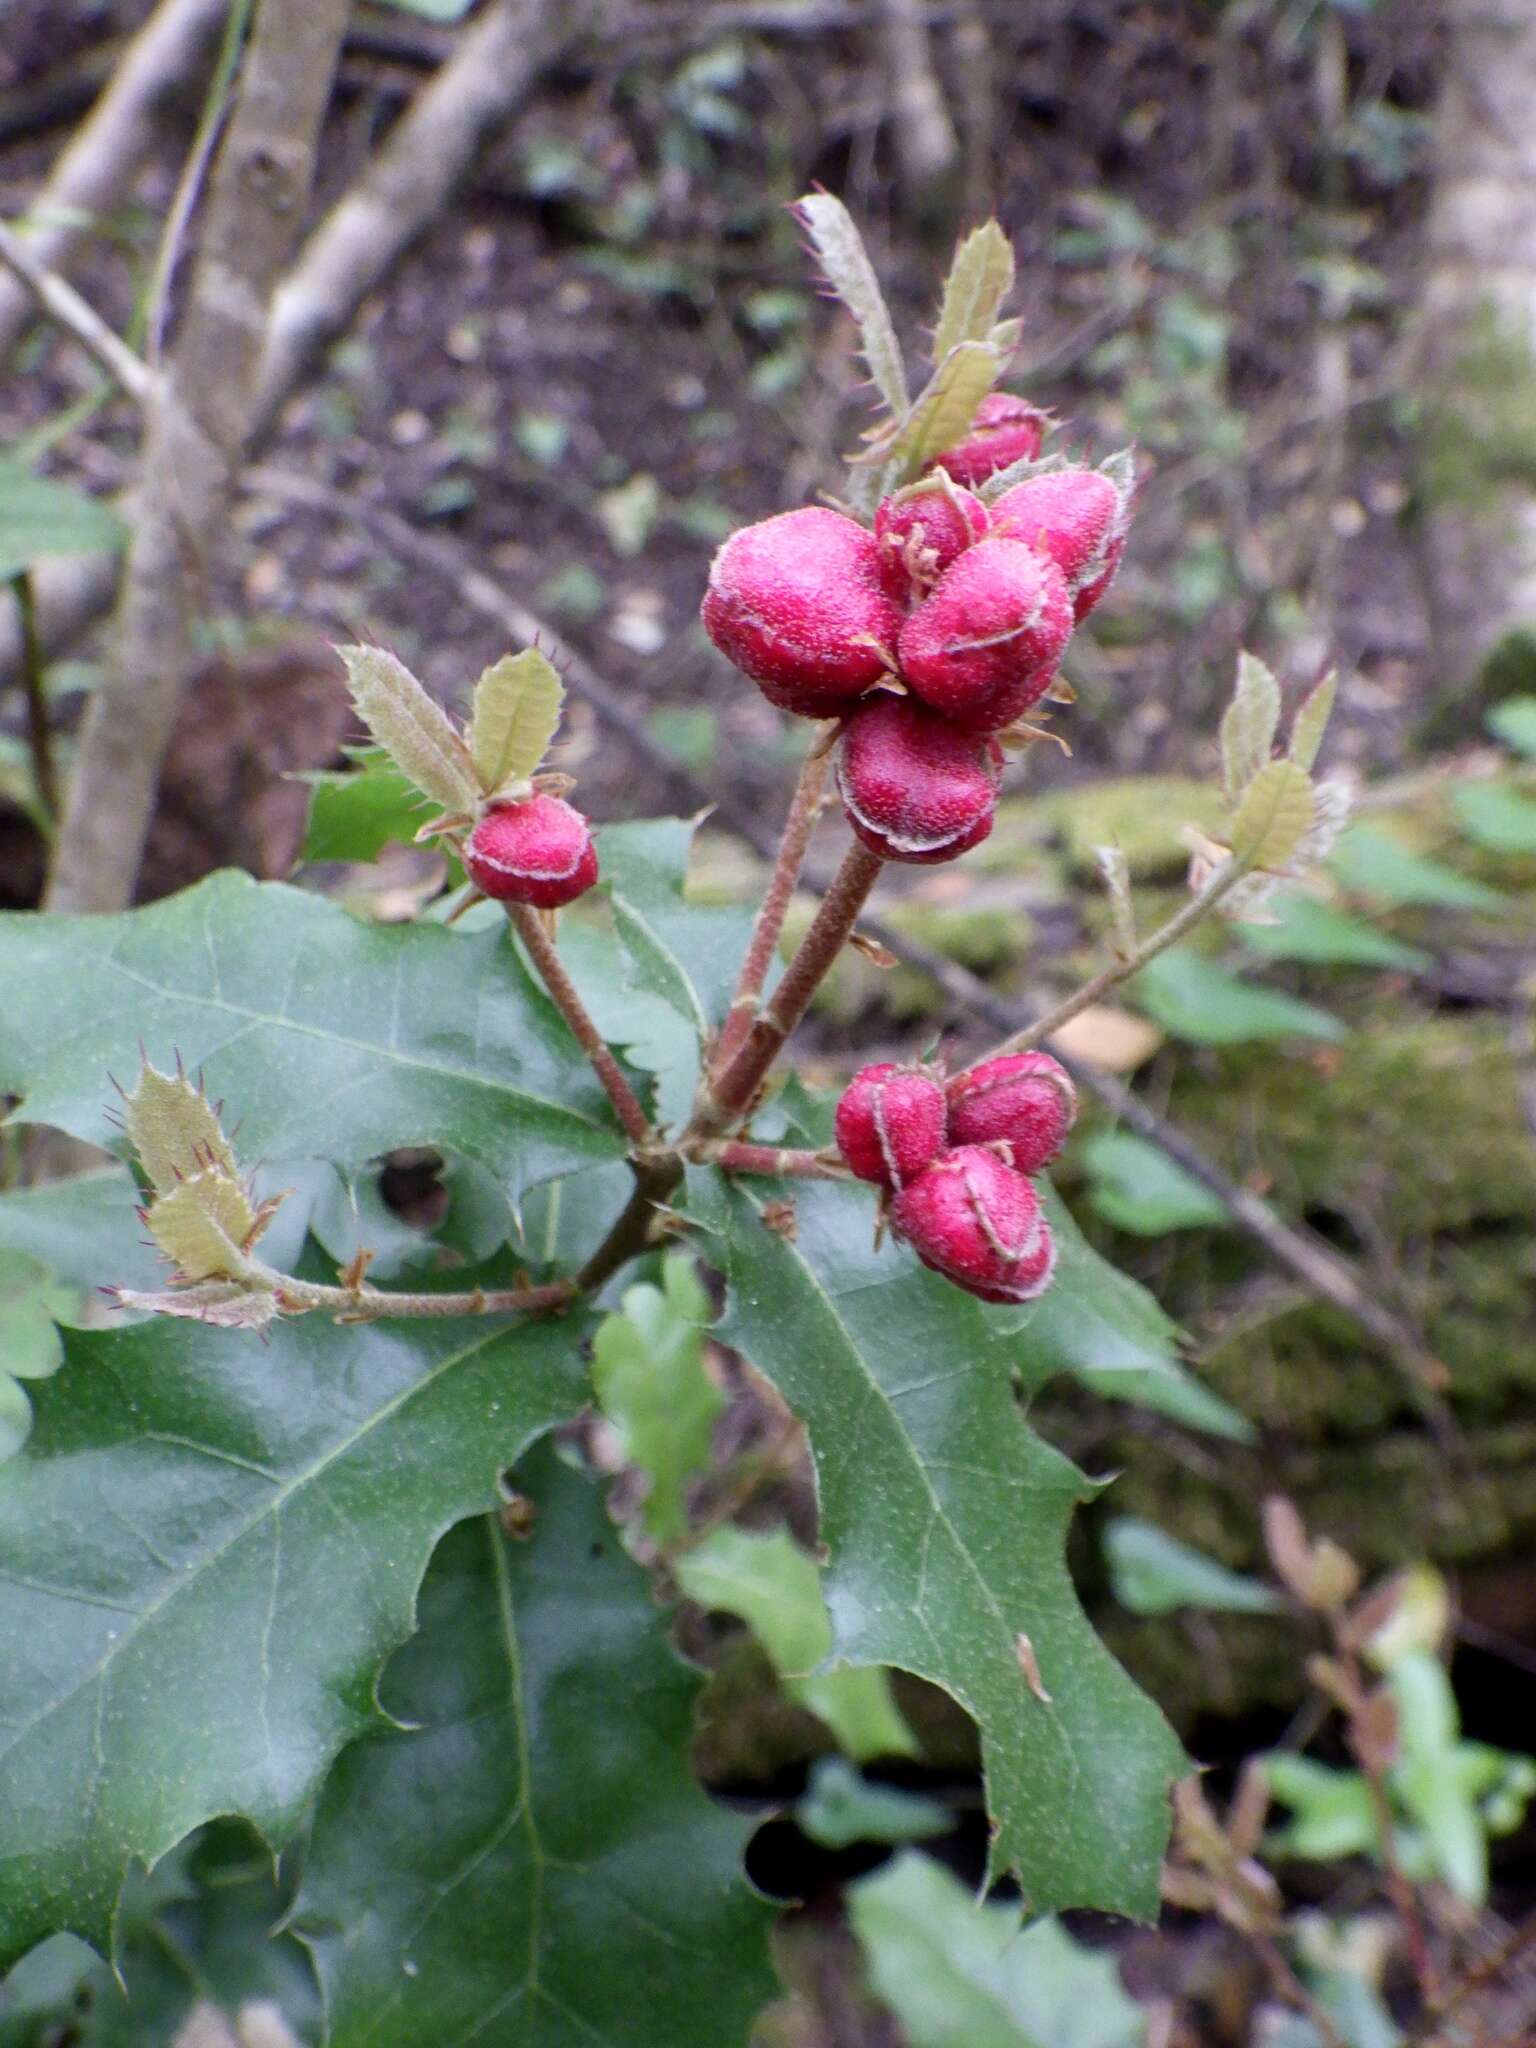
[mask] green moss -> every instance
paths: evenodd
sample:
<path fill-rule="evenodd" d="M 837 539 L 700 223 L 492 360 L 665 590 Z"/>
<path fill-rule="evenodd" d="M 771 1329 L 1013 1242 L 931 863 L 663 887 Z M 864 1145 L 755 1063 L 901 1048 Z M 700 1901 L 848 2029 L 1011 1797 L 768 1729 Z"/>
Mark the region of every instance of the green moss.
<path fill-rule="evenodd" d="M 1209 831 L 1216 827 L 1221 812 L 1215 788 L 1194 778 L 1175 776 L 1110 778 L 1032 799 L 1010 799 L 999 806 L 998 821 L 991 838 L 975 857 L 994 871 L 1014 863 L 1020 850 L 1050 838 L 1062 844 L 1070 873 L 1079 880 L 1097 875 L 1096 846 L 1118 843 L 1126 858 L 1133 880 L 1171 879 L 1187 869 L 1189 855 L 1180 838 L 1181 827 L 1189 822 Z"/>
<path fill-rule="evenodd" d="M 1526 337 L 1513 329 L 1488 302 L 1470 314 L 1463 345 L 1446 375 L 1437 380 L 1423 414 L 1417 463 L 1418 499 L 1423 508 L 1451 507 L 1496 519 L 1502 514 L 1498 501 L 1508 489 L 1536 487 L 1536 355 Z"/>

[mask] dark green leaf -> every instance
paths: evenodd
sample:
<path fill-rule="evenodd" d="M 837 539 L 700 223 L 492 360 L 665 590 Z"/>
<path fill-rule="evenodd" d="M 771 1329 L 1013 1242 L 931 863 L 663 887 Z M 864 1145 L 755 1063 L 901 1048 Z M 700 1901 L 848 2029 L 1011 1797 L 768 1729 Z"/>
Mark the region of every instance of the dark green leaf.
<path fill-rule="evenodd" d="M 1358 823 L 1345 833 L 1331 854 L 1329 863 L 1347 889 L 1389 907 L 1438 907 L 1498 913 L 1506 906 L 1500 893 L 1440 862 L 1412 853 L 1379 827 Z"/>
<path fill-rule="evenodd" d="M 420 1630 L 386 1672 L 384 1704 L 410 1726 L 360 1742 L 342 1760 L 321 1802 L 295 1919 L 319 1966 L 334 2048 L 467 2041 L 493 2048 L 588 2042 L 614 2048 L 702 2048 L 743 2041 L 751 2016 L 772 1991 L 765 1946 L 769 1911 L 749 1894 L 739 1868 L 747 1827 L 702 1794 L 687 1768 L 697 1678 L 677 1660 L 643 1575 L 625 1554 L 595 1488 L 543 1449 L 528 1459 L 517 1480 L 537 1505 L 532 1539 L 510 1542 L 493 1517 L 467 1522 L 444 1540 L 422 1591 Z"/>
<path fill-rule="evenodd" d="M 1174 1230 L 1195 1227 L 1222 1227 L 1230 1221 L 1226 1208 L 1210 1191 L 1159 1148 L 1129 1132 L 1115 1131 L 1097 1133 L 1081 1147 L 1079 1156 L 1090 1177 L 1089 1199 L 1095 1211 L 1114 1227 L 1137 1235 L 1158 1236 Z"/>
<path fill-rule="evenodd" d="M 1462 831 L 1477 845 L 1498 854 L 1521 855 L 1536 852 L 1536 802 L 1498 783 L 1470 781 L 1454 786 L 1451 795 L 1452 807 Z"/>
<path fill-rule="evenodd" d="M 1155 1913 L 1169 1780 L 1180 1770 L 1179 1749 L 1160 1717 L 1107 1655 L 1085 1620 L 1062 1557 L 1067 1521 L 1090 1483 L 1027 1429 L 1013 1395 L 1023 1347 L 978 1305 L 889 1242 L 876 1252 L 869 1190 L 831 1182 L 797 1189 L 795 1241 L 763 1227 L 759 1211 L 767 1193 L 695 1172 L 688 1197 L 731 1284 L 722 1336 L 772 1379 L 808 1430 L 817 1468 L 835 1653 L 855 1664 L 892 1664 L 946 1687 L 980 1724 L 997 1870 L 1019 1869 L 1026 1894 L 1038 1906 L 1091 1904 L 1128 1913 Z"/>
<path fill-rule="evenodd" d="M 1268 958 L 1311 963 L 1422 971 L 1431 964 L 1431 955 L 1393 939 L 1365 920 L 1303 894 L 1289 892 L 1275 896 L 1267 906 L 1277 920 L 1274 924 L 1242 924 L 1236 928 L 1247 948 Z"/>
<path fill-rule="evenodd" d="M 1125 1992 L 1112 1958 L 1081 1947 L 1054 1921 L 1046 1919 L 1021 1932 L 1018 1907 L 979 1904 L 959 1880 L 930 1858 L 909 1850 L 849 1890 L 851 1921 L 866 1958 L 872 1986 L 898 2017 L 913 2048 L 1140 2048 L 1146 2037 L 1146 2016 Z"/>
<path fill-rule="evenodd" d="M 109 1282 L 147 1290 L 164 1284 L 164 1267 L 148 1244 L 135 1208 L 141 1196 L 126 1168 L 112 1167 L 80 1176 L 0 1193 L 0 1248 L 31 1254 L 77 1291 L 86 1320 L 101 1320 L 96 1289 Z"/>
<path fill-rule="evenodd" d="M 1177 946 L 1152 960 L 1127 987 L 1133 1001 L 1169 1033 L 1197 1044 L 1230 1045 L 1292 1036 L 1338 1042 L 1348 1034 L 1343 1022 L 1328 1012 L 1285 994 L 1242 979 L 1191 949 Z"/>
<path fill-rule="evenodd" d="M 369 748 L 358 753 L 356 766 L 348 771 L 313 771 L 301 777 L 312 787 L 311 806 L 302 855 L 304 863 L 339 862 L 371 863 L 391 843 L 410 845 L 432 808 L 381 748 Z"/>
<path fill-rule="evenodd" d="M 1186 1606 L 1211 1611 L 1257 1613 L 1278 1611 L 1284 1604 L 1270 1586 L 1232 1571 L 1150 1523 L 1134 1517 L 1116 1517 L 1106 1525 L 1104 1543 L 1115 1597 L 1129 1610 L 1140 1615 L 1162 1615 Z"/>
<path fill-rule="evenodd" d="M 379 1722 L 372 1689 L 379 1666 L 410 1629 L 419 1576 L 443 1527 L 494 1499 L 497 1477 L 536 1434 L 580 1401 L 579 1322 L 366 1324 L 343 1331 L 314 1318 L 273 1327 L 267 1342 L 186 1323 L 151 1322 L 111 1334 L 71 1334 L 62 1371 L 37 1389 L 37 1426 L 26 1454 L 0 1472 L 0 1638 L 18 1650 L 0 1663 L 0 1810 L 6 1814 L 6 1858 L 0 1862 L 0 1963 L 13 1961 L 42 1936 L 65 1927 L 107 1947 L 119 1885 L 132 1858 L 153 1864 L 199 1823 L 222 1812 L 245 1815 L 273 1842 L 290 1836 L 341 1744 Z"/>
<path fill-rule="evenodd" d="M 126 543 L 128 529 L 113 508 L 78 491 L 34 475 L 17 464 L 0 461 L 0 581 L 8 580 L 49 556 L 118 552 Z"/>
<path fill-rule="evenodd" d="M 468 933 L 427 925 L 372 927 L 314 896 L 227 871 L 147 909 L 112 918 L 0 916 L 0 983 L 25 995 L 0 1007 L 0 1088 L 23 1096 L 19 1115 L 112 1148 L 109 1071 L 124 1079 L 138 1070 L 140 1045 L 162 1065 L 178 1054 L 225 1103 L 243 1163 L 316 1155 L 349 1166 L 403 1144 L 441 1145 L 480 1162 L 516 1192 L 582 1164 L 623 1152 L 623 1138 L 577 1045 L 500 926 Z"/>

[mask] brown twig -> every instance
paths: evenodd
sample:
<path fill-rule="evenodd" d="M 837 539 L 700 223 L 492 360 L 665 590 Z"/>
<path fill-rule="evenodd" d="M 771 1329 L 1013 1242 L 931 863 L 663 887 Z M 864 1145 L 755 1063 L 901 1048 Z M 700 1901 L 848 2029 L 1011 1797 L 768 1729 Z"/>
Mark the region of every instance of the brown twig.
<path fill-rule="evenodd" d="M 71 335 L 131 398 L 143 406 L 153 393 L 154 377 L 148 366 L 118 336 L 76 289 L 38 260 L 33 250 L 8 224 L 0 223 L 0 261 L 26 289 L 48 315 Z"/>
<path fill-rule="evenodd" d="M 774 956 L 819 810 L 830 761 L 829 734 L 818 730 L 802 766 L 765 896 L 761 905 L 731 1003 L 722 1026 L 712 1062 L 713 1071 L 722 1072 L 742 1046 L 758 1013 L 768 970 Z"/>
<path fill-rule="evenodd" d="M 702 1136 L 718 1135 L 746 1113 L 772 1062 L 804 1014 L 816 990 L 848 940 L 885 863 L 879 854 L 855 839 L 826 889 L 816 914 L 772 996 L 729 1066 L 702 1086 L 690 1132 Z"/>
<path fill-rule="evenodd" d="M 348 1321 L 372 1321 L 391 1317 L 420 1319 L 544 1312 L 569 1306 L 577 1291 L 570 1280 L 504 1290 L 477 1289 L 454 1293 L 394 1292 L 366 1287 L 329 1286 L 300 1281 L 285 1275 L 276 1277 L 272 1291 L 282 1311 L 289 1313 L 328 1312 Z"/>
<path fill-rule="evenodd" d="M 508 903 L 503 907 L 544 984 L 600 1080 L 628 1137 L 639 1146 L 649 1144 L 655 1135 L 644 1110 L 586 1008 L 536 910 L 524 905 Z"/>
<path fill-rule="evenodd" d="M 689 1160 L 704 1164 L 715 1164 L 725 1171 L 780 1177 L 846 1179 L 850 1177 L 848 1168 L 837 1156 L 810 1150 L 774 1147 L 740 1140 L 702 1140 L 683 1143 L 680 1148 Z"/>

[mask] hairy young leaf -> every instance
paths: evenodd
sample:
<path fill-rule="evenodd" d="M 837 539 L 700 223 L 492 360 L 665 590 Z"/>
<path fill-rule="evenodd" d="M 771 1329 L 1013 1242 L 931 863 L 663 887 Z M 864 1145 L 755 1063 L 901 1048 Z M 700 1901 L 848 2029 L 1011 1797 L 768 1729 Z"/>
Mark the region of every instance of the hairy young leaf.
<path fill-rule="evenodd" d="M 1288 758 L 1304 771 L 1310 771 L 1314 766 L 1324 738 L 1337 693 L 1337 672 L 1331 669 L 1311 690 L 1295 715 L 1288 748 Z"/>
<path fill-rule="evenodd" d="M 832 1650 L 832 1634 L 816 1562 L 783 1526 L 770 1531 L 726 1523 L 674 1560 L 674 1573 L 683 1592 L 701 1605 L 734 1614 L 747 1623 L 783 1681 L 789 1697 L 825 1722 L 847 1754 L 858 1761 L 916 1754 L 915 1741 L 892 1696 L 887 1671 L 869 1665 L 817 1671 Z"/>
<path fill-rule="evenodd" d="M 909 1850 L 851 1889 L 849 1900 L 853 1928 L 866 1957 L 873 1986 L 901 2021 L 913 2048 L 1056 2048 L 1142 2048 L 1147 2034 L 1147 2017 L 1125 1991 L 1112 1957 L 1082 1947 L 1056 1922 L 1045 1919 L 1021 1931 L 1017 1906 L 977 1904 L 971 1893 L 937 1861 Z"/>
<path fill-rule="evenodd" d="M 665 1259 L 661 1288 L 644 1281 L 625 1290 L 621 1311 L 605 1317 L 594 1338 L 592 1368 L 594 1391 L 603 1413 L 618 1432 L 624 1458 L 644 1470 L 650 1485 L 640 1513 L 646 1532 L 656 1544 L 666 1549 L 687 1534 L 686 1482 L 708 1462 L 713 1424 L 725 1404 L 724 1394 L 706 1370 L 703 1356 L 710 1304 L 689 1256 L 680 1252 Z"/>
<path fill-rule="evenodd" d="M 538 648 L 530 648 L 505 657 L 484 671 L 474 689 L 469 744 L 476 774 L 489 795 L 532 776 L 541 764 L 560 722 L 565 686 L 553 663 Z"/>
<path fill-rule="evenodd" d="M 1313 821 L 1315 806 L 1312 785 L 1307 772 L 1288 760 L 1273 760 L 1262 767 L 1247 786 L 1229 832 L 1234 853 L 1257 868 L 1273 871 L 1282 869 L 1299 847 Z"/>
<path fill-rule="evenodd" d="M 112 1150 L 122 1143 L 109 1120 L 109 1073 L 133 1074 L 142 1048 L 164 1065 L 178 1055 L 224 1103 L 244 1160 L 320 1157 L 351 1166 L 400 1145 L 433 1144 L 461 1153 L 495 1172 L 513 1193 L 588 1162 L 621 1155 L 625 1142 L 579 1049 L 499 924 L 469 933 L 432 926 L 369 926 L 313 895 L 225 871 L 177 897 L 113 918 L 0 916 L 0 984 L 25 994 L 0 1008 L 0 1089 L 22 1097 L 19 1118 L 56 1125 Z"/>
<path fill-rule="evenodd" d="M 446 713 L 396 657 L 377 647 L 349 646 L 337 650 L 347 670 L 349 686 L 358 715 L 390 757 L 419 790 L 450 814 L 472 811 L 480 793 L 466 743 Z"/>
<path fill-rule="evenodd" d="M 889 440 L 871 449 L 869 461 L 885 463 L 897 482 L 909 481 L 921 473 L 928 461 L 965 439 L 978 406 L 994 386 L 1003 368 L 1003 359 L 985 342 L 962 342 L 946 356 L 913 405 L 911 413 Z"/>
<path fill-rule="evenodd" d="M 367 1739 L 344 1756 L 321 1801 L 294 1922 L 318 1963 L 334 2048 L 393 2048 L 404 2042 L 475 2042 L 478 2048 L 543 2048 L 558 2041 L 616 2048 L 703 2048 L 744 2041 L 751 2016 L 772 1992 L 766 1952 L 767 1908 L 751 1896 L 740 1872 L 747 1827 L 704 1797 L 687 1765 L 698 1679 L 677 1659 L 643 1575 L 625 1554 L 595 1488 L 541 1447 L 517 1473 L 536 1515 L 531 1539 L 510 1541 L 492 1516 L 464 1524 L 444 1539 L 422 1592 L 420 1630 L 385 1673 L 383 1702 L 407 1726 Z"/>
<path fill-rule="evenodd" d="M 1015 267 L 1012 245 L 996 220 L 989 220 L 964 239 L 957 250 L 946 281 L 931 357 L 937 366 L 961 341 L 990 341 L 1001 308 L 1013 288 Z"/>
<path fill-rule="evenodd" d="M 816 256 L 830 285 L 858 323 L 863 353 L 876 386 L 889 410 L 898 417 L 906 412 L 909 402 L 907 380 L 894 328 L 874 269 L 852 217 L 842 202 L 829 193 L 815 192 L 796 201 L 793 211 L 808 232 Z"/>
<path fill-rule="evenodd" d="M 109 1950 L 120 1883 L 134 1858 L 153 1866 L 191 1829 L 219 1813 L 245 1815 L 274 1843 L 291 1835 L 339 1748 L 380 1721 L 373 1685 L 385 1657 L 409 1633 L 420 1575 L 443 1528 L 494 1500 L 497 1478 L 535 1436 L 581 1400 L 580 1322 L 372 1324 L 341 1330 L 317 1318 L 273 1326 L 266 1342 L 179 1322 L 67 1337 L 64 1369 L 38 1389 L 36 1429 L 25 1456 L 0 1471 L 0 1640 L 12 1647 L 0 1666 L 0 1968 L 61 1927 Z"/>
<path fill-rule="evenodd" d="M 1239 658 L 1235 695 L 1222 720 L 1220 729 L 1224 793 L 1229 806 L 1237 806 L 1249 784 L 1269 759 L 1281 712 L 1280 688 L 1271 670 L 1253 655 L 1244 652 Z"/>
<path fill-rule="evenodd" d="M 1158 1713 L 1107 1654 L 1084 1618 L 1063 1559 L 1066 1524 L 1090 1482 L 1030 1432 L 1015 1404 L 1015 1379 L 1024 1367 L 1014 1317 L 993 1315 L 892 1244 L 873 1249 L 873 1204 L 866 1189 L 830 1182 L 797 1189 L 795 1240 L 762 1226 L 763 1191 L 696 1172 L 688 1196 L 731 1285 L 721 1335 L 771 1378 L 807 1428 L 817 1469 L 835 1653 L 856 1664 L 895 1664 L 946 1688 L 980 1724 L 996 1871 L 1016 1870 L 1034 1907 L 1087 1905 L 1144 1916 L 1156 1912 L 1169 1783 L 1181 1768 L 1180 1749 Z"/>

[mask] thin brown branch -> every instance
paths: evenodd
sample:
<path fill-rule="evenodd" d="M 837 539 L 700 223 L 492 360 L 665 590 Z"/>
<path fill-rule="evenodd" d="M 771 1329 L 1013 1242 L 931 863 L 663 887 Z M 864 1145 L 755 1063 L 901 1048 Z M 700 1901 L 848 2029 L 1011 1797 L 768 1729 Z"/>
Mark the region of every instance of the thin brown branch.
<path fill-rule="evenodd" d="M 24 286 L 50 318 L 70 334 L 132 399 L 146 405 L 154 389 L 154 378 L 148 367 L 121 339 L 74 287 L 39 261 L 32 247 L 7 224 L 0 223 L 0 263 Z"/>
<path fill-rule="evenodd" d="M 601 1082 L 628 1137 L 639 1146 L 649 1144 L 655 1136 L 645 1112 L 613 1054 L 599 1032 L 562 962 L 538 912 L 526 905 L 505 904 L 507 914 L 545 986 Z"/>
<path fill-rule="evenodd" d="M 200 548 L 218 531 L 249 424 L 269 302 L 310 190 L 316 141 L 346 20 L 347 0 L 260 0 L 235 106 L 214 167 L 201 245 L 179 333 L 149 414 L 135 518 L 109 669 L 88 710 L 45 901 L 55 911 L 109 911 L 131 902 L 164 750 L 193 654 L 191 627 Z"/>
<path fill-rule="evenodd" d="M 161 0 L 122 55 L 100 98 L 51 171 L 31 208 L 39 223 L 26 242 L 31 258 L 44 269 L 60 270 L 96 221 L 125 204 L 139 166 L 151 147 L 162 111 L 209 56 L 229 0 Z M 32 289 L 0 279 L 0 359 L 7 355 L 31 312 Z"/>
<path fill-rule="evenodd" d="M 802 766 L 764 899 L 760 907 L 732 1001 L 722 1026 L 712 1064 L 716 1072 L 722 1071 L 739 1050 L 757 1016 L 768 971 L 774 957 L 819 810 L 830 763 L 829 733 L 818 729 Z"/>
<path fill-rule="evenodd" d="M 691 1128 L 696 1135 L 717 1135 L 745 1116 L 773 1061 L 805 1013 L 814 994 L 846 944 L 885 863 L 879 855 L 856 839 L 850 846 L 839 869 L 826 888 L 816 914 L 772 996 L 729 1065 L 701 1088 Z"/>
<path fill-rule="evenodd" d="M 690 1161 L 717 1165 L 724 1171 L 768 1176 L 825 1179 L 848 1179 L 850 1171 L 837 1156 L 811 1150 L 773 1147 L 741 1140 L 716 1140 L 707 1139 L 681 1143 L 680 1149 Z"/>
<path fill-rule="evenodd" d="M 392 1291 L 366 1287 L 324 1286 L 275 1275 L 274 1297 L 285 1314 L 324 1312 L 350 1322 L 372 1321 L 390 1318 L 433 1319 L 471 1316 L 539 1313 L 563 1309 L 574 1300 L 576 1289 L 569 1280 L 503 1290 L 478 1289 L 448 1293 Z"/>

